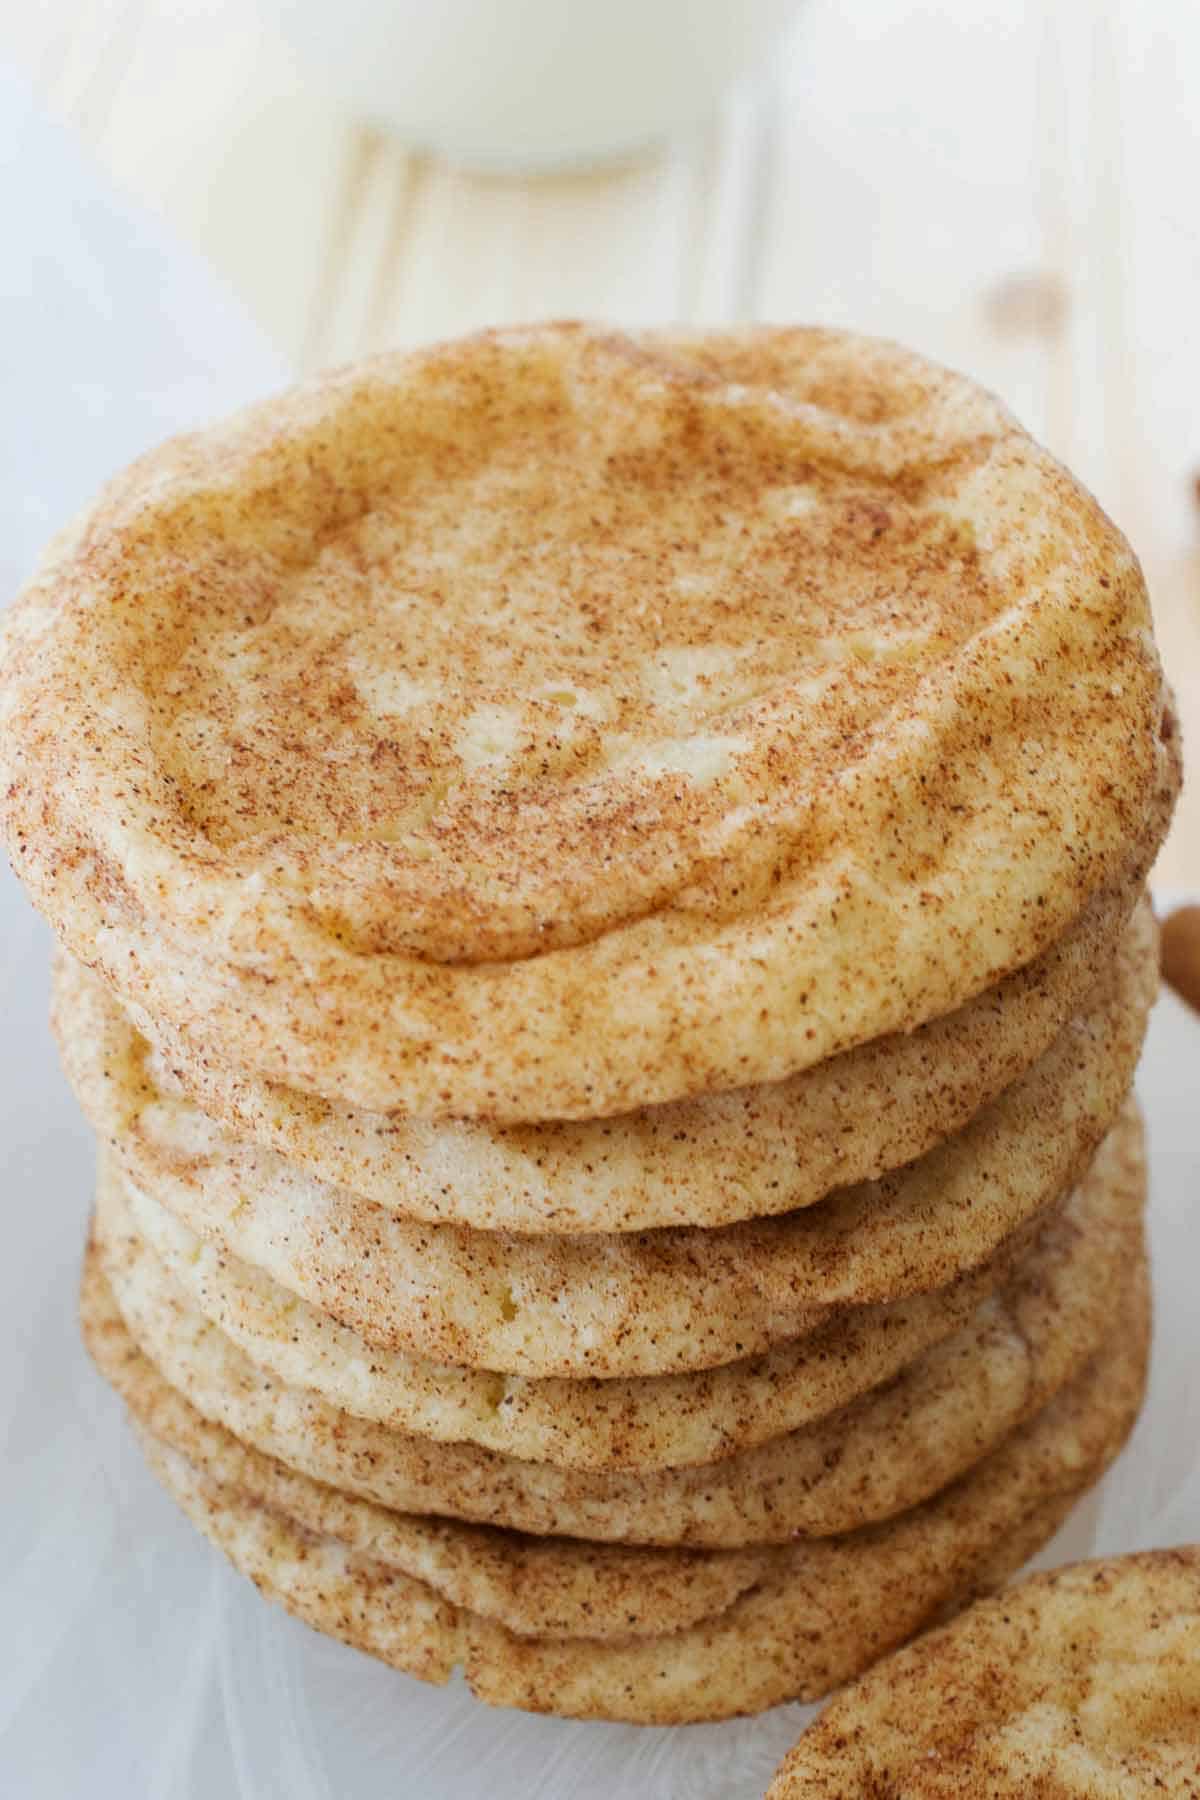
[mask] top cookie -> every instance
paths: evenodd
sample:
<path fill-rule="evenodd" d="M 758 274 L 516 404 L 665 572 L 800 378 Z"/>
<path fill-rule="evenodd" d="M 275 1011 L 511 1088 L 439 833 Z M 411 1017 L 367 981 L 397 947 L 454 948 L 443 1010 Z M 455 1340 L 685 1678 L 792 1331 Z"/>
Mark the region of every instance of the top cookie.
<path fill-rule="evenodd" d="M 136 463 L 51 550 L 0 639 L 0 807 L 16 866 L 70 948 L 164 1020 L 232 1060 L 299 1087 L 375 1109 L 517 1118 L 588 1116 L 787 1075 L 848 1046 L 941 1014 L 1047 948 L 1096 894 L 1143 866 L 1161 829 L 1163 689 L 1141 576 L 1125 541 L 1089 498 L 985 392 L 892 346 L 816 329 L 625 335 L 568 324 L 494 333 L 338 372 Z"/>
<path fill-rule="evenodd" d="M 1200 1795 L 1200 1546 L 1085 1563 L 1034 1578 L 973 1608 L 957 1621 L 890 1658 L 834 1699 L 781 1765 L 766 1800 L 1005 1800 L 1006 1796 L 1060 1800 Z"/>

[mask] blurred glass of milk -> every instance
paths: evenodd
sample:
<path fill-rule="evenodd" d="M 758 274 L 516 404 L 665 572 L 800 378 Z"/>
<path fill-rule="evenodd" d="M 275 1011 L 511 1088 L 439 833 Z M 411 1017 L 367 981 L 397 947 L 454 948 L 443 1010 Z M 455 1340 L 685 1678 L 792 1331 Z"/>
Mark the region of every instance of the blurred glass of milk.
<path fill-rule="evenodd" d="M 259 0 L 259 6 L 308 72 L 374 122 L 391 127 L 411 142 L 466 164 L 512 170 L 546 168 L 620 156 L 703 117 L 730 84 L 762 62 L 796 10 L 797 0 Z"/>

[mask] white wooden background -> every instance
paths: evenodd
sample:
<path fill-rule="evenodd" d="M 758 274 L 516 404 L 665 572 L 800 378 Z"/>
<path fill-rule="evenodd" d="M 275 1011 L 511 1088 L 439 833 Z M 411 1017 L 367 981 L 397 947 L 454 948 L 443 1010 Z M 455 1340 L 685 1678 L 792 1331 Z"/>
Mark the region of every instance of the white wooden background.
<path fill-rule="evenodd" d="M 298 369 L 516 317 L 574 314 L 645 320 L 814 319 L 893 334 L 981 377 L 1091 484 L 1139 548 L 1156 598 L 1160 635 L 1200 767 L 1200 106 L 1200 5 L 1182 0 L 804 0 L 789 44 L 760 87 L 735 96 L 712 124 L 625 170 L 532 180 L 467 177 L 370 129 L 304 84 L 244 0 L 10 0 L 0 16 L 0 53 L 27 67 L 52 111 L 76 124 L 108 173 L 208 255 Z M 1200 781 L 1194 781 L 1158 872 L 1163 883 L 1200 886 Z"/>

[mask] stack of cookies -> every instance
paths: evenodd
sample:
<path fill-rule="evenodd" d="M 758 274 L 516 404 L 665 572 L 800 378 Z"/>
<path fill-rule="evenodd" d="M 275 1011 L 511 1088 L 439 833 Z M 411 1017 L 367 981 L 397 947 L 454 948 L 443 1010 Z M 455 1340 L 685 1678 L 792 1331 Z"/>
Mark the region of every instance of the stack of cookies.
<path fill-rule="evenodd" d="M 714 1718 L 820 1693 L 1024 1563 L 1119 1450 L 1142 1396 L 1149 1322 L 1139 1124 L 1127 1098 L 1155 987 L 1154 929 L 1142 888 L 1178 787 L 1178 749 L 1136 560 L 1099 508 L 984 392 L 892 346 L 816 329 L 624 334 L 560 325 L 499 333 L 341 371 L 135 464 L 49 552 L 0 641 L 0 810 L 12 859 L 62 942 L 53 1009 L 68 1074 L 102 1144 L 81 1311 L 88 1348 L 127 1404 L 151 1465 L 193 1519 L 263 1590 L 317 1627 L 433 1681 L 459 1667 L 487 1701 L 567 1714 L 662 1722 Z"/>

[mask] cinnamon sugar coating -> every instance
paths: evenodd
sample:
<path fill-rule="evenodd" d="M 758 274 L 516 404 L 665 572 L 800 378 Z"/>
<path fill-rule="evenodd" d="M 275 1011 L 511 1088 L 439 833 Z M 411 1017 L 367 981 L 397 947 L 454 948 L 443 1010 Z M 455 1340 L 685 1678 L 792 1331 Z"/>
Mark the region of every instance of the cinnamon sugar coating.
<path fill-rule="evenodd" d="M 0 821 L 17 869 L 67 945 L 149 1013 L 249 1070 L 337 1101 L 424 1116 L 589 1117 L 789 1076 L 857 1043 L 945 1014 L 1048 949 L 1097 894 L 1129 880 L 1156 843 L 1155 804 L 1175 762 L 1142 578 L 1128 546 L 1083 490 L 975 385 L 891 346 L 831 331 L 777 330 L 631 335 L 574 325 L 492 333 L 335 373 L 136 463 L 55 546 L 5 622 L 0 650 Z"/>
<path fill-rule="evenodd" d="M 1127 1800 L 1192 1800 L 1200 1789 L 1200 1546 L 1191 1545 L 1085 1562 L 1041 1574 L 980 1603 L 950 1625 L 892 1657 L 835 1699 L 787 1757 L 768 1792 L 767 1800 L 1023 1800 L 1093 1800 L 1109 1795 Z"/>
<path fill-rule="evenodd" d="M 1121 1221 L 1086 1254 L 1031 1261 L 953 1336 L 921 1354 L 890 1383 L 795 1432 L 708 1466 L 599 1474 L 528 1462 L 466 1444 L 440 1443 L 350 1416 L 310 1391 L 283 1385 L 215 1328 L 136 1231 L 104 1176 L 96 1224 L 99 1260 L 127 1329 L 151 1362 L 205 1414 L 255 1446 L 315 1478 L 388 1506 L 504 1525 L 541 1534 L 578 1536 L 604 1541 L 725 1548 L 837 1533 L 902 1512 L 955 1479 L 1072 1378 L 1106 1338 L 1127 1271 L 1144 1263 L 1140 1218 L 1145 1176 L 1139 1128 L 1132 1118 L 1120 1127 L 1098 1162 L 1094 1179 L 1119 1191 L 1107 1201 Z"/>
<path fill-rule="evenodd" d="M 1150 1306 L 1143 1272 L 1136 1271 L 1106 1350 L 1041 1413 L 944 1494 L 878 1527 L 774 1550 L 767 1573 L 728 1607 L 684 1629 L 616 1639 L 587 1636 L 525 1636 L 446 1597 L 446 1593 L 377 1555 L 363 1555 L 341 1537 L 318 1534 L 295 1518 L 267 1469 L 247 1485 L 245 1453 L 211 1452 L 197 1465 L 154 1437 L 164 1414 L 149 1417 L 144 1442 L 153 1468 L 192 1519 L 264 1592 L 315 1627 L 427 1681 L 445 1682 L 458 1664 L 478 1697 L 492 1704 L 572 1716 L 668 1725 L 752 1713 L 790 1699 L 817 1699 L 928 1623 L 1005 1581 L 1052 1534 L 1072 1505 L 1117 1455 L 1133 1423 L 1145 1388 Z M 95 1355 L 115 1375 L 110 1303 L 89 1278 L 82 1301 L 85 1333 Z M 570 1543 L 559 1580 L 570 1579 Z"/>

